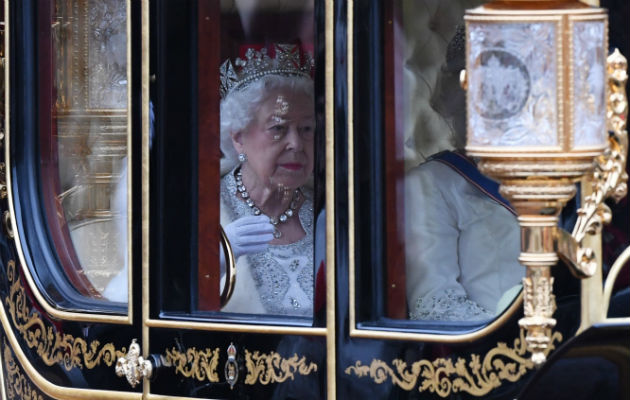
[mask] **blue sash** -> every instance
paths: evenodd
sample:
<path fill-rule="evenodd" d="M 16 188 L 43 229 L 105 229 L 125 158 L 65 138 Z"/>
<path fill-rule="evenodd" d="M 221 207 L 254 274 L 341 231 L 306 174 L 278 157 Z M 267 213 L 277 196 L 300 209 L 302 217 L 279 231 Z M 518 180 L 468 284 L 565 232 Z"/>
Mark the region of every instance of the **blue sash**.
<path fill-rule="evenodd" d="M 449 151 L 445 151 L 436 154 L 430 157 L 428 161 L 438 161 L 448 166 L 458 173 L 483 193 L 515 215 L 516 211 L 512 207 L 509 202 L 500 195 L 499 190 L 499 184 L 485 176 L 477 169 L 476 165 L 462 154 L 457 152 Z"/>

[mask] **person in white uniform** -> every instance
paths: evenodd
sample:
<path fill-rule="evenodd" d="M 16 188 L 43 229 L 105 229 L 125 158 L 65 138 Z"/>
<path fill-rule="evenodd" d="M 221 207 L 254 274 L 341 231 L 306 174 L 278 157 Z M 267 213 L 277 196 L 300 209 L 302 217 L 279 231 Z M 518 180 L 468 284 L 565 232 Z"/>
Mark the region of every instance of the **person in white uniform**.
<path fill-rule="evenodd" d="M 264 49 L 260 51 L 248 50 L 245 59 L 237 59 L 235 68 L 228 59 L 221 68 L 221 130 L 222 170 L 226 171 L 221 180 L 221 222 L 237 259 L 235 292 L 221 311 L 313 317 L 313 212 L 312 191 L 307 184 L 313 172 L 314 112 L 313 83 L 311 76 L 312 59 L 293 45 L 275 45 L 275 54 L 268 55 Z"/>
<path fill-rule="evenodd" d="M 520 228 L 514 212 L 508 203 L 498 194 L 498 184 L 480 173 L 473 160 L 468 159 L 462 151 L 445 151 L 429 157 L 427 161 L 410 169 L 405 177 L 405 198 L 406 288 L 409 318 L 419 320 L 477 321 L 492 318 L 504 309 L 518 293 L 525 269 L 518 261 L 520 250 Z M 444 63 L 440 70 L 430 103 L 434 112 L 449 123 L 450 131 L 433 131 L 421 132 L 435 143 L 437 136 L 450 141 L 451 149 L 462 149 L 466 142 L 465 95 L 459 84 L 459 73 L 465 66 L 465 29 L 459 25 L 447 48 Z"/>
<path fill-rule="evenodd" d="M 459 153 L 445 152 L 409 171 L 405 182 L 406 258 L 407 295 L 410 319 L 433 320 L 470 321 L 491 318 L 501 311 L 518 292 L 519 284 L 525 270 L 518 262 L 520 247 L 520 229 L 513 210 L 496 192 L 497 185 L 479 173 L 474 164 Z"/>

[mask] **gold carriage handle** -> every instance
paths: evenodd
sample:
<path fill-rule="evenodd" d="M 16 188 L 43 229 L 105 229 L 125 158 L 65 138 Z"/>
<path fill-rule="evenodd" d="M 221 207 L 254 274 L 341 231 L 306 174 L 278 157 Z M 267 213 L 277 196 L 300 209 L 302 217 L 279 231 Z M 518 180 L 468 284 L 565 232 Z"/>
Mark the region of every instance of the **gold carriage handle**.
<path fill-rule="evenodd" d="M 135 337 L 130 345 L 128 352 L 117 360 L 115 367 L 115 372 L 117 376 L 126 378 L 131 387 L 133 388 L 145 378 L 151 379 L 153 372 L 153 364 L 149 360 L 142 358 L 140 347 Z"/>
<path fill-rule="evenodd" d="M 222 226 L 220 226 L 221 244 L 226 256 L 226 276 L 220 300 L 221 302 L 221 307 L 225 306 L 232 296 L 236 279 L 236 262 L 232 248 L 232 247 Z"/>

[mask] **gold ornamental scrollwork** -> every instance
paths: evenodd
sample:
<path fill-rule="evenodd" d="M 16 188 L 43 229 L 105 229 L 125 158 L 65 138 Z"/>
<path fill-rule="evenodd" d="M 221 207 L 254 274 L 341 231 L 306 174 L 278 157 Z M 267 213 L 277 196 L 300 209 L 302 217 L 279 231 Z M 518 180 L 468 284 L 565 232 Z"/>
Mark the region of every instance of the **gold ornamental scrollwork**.
<path fill-rule="evenodd" d="M 6 399 L 37 400 L 45 400 L 44 396 L 35 389 L 20 368 L 14 358 L 10 347 L 5 340 L 3 355 L 4 363 L 4 367 L 6 395 Z"/>
<path fill-rule="evenodd" d="M 217 368 L 219 361 L 219 348 L 211 349 L 198 350 L 194 348 L 187 349 L 185 353 L 178 351 L 174 346 L 171 350 L 167 349 L 165 358 L 167 365 L 173 365 L 176 374 L 180 374 L 187 378 L 193 378 L 199 381 L 219 382 L 219 376 L 217 372 Z"/>
<path fill-rule="evenodd" d="M 83 368 L 92 369 L 102 363 L 111 367 L 118 359 L 126 354 L 125 347 L 118 351 L 112 343 L 101 344 L 97 339 L 89 343 L 83 339 L 59 332 L 55 328 L 44 321 L 39 312 L 29 307 L 23 286 L 14 260 L 10 260 L 7 265 L 7 275 L 11 289 L 5 300 L 12 323 L 23 339 L 28 347 L 36 350 L 42 361 L 49 366 L 60 364 L 69 371 L 75 368 Z"/>
<path fill-rule="evenodd" d="M 577 255 L 578 267 L 591 276 L 598 267 L 593 249 L 581 246 L 582 241 L 586 235 L 597 233 L 602 229 L 602 225 L 611 222 L 612 214 L 609 208 L 603 201 L 610 196 L 617 202 L 627 195 L 627 179 L 626 167 L 628 148 L 627 122 L 628 108 L 628 102 L 625 87 L 628 79 L 627 70 L 627 59 L 616 49 L 607 59 L 607 65 L 609 96 L 607 103 L 607 123 L 609 131 L 609 147 L 604 154 L 596 159 L 593 176 L 594 188 L 593 193 L 586 198 L 583 205 L 578 211 L 578 217 L 572 235 L 580 246 Z"/>
<path fill-rule="evenodd" d="M 289 379 L 294 380 L 296 374 L 307 375 L 317 371 L 317 364 L 307 361 L 305 356 L 300 357 L 296 354 L 286 360 L 279 354 L 273 351 L 268 354 L 262 354 L 258 351 L 251 352 L 245 349 L 244 351 L 245 357 L 245 365 L 247 370 L 247 374 L 245 378 L 245 384 L 252 385 L 259 383 L 264 385 L 283 382 Z"/>
<path fill-rule="evenodd" d="M 525 373 L 533 368 L 534 364 L 527 356 L 527 346 L 522 328 L 519 337 L 515 339 L 513 347 L 509 347 L 504 343 L 500 342 L 481 359 L 480 355 L 472 354 L 468 360 L 460 357 L 456 360 L 447 358 L 439 358 L 432 361 L 426 360 L 420 360 L 409 365 L 401 359 L 395 359 L 389 364 L 384 361 L 375 359 L 368 365 L 364 365 L 359 361 L 343 370 L 348 375 L 355 375 L 359 377 L 369 376 L 375 383 L 381 384 L 391 378 L 393 384 L 407 391 L 411 391 L 418 385 L 418 392 L 430 392 L 444 398 L 458 392 L 466 392 L 475 396 L 484 396 L 494 389 L 502 385 L 504 381 L 514 382 L 519 380 Z M 555 332 L 552 337 L 552 341 L 546 350 L 546 354 L 555 348 L 555 343 L 562 342 L 562 336 L 559 332 Z M 418 384 L 418 380 L 421 376 L 423 380 Z"/>

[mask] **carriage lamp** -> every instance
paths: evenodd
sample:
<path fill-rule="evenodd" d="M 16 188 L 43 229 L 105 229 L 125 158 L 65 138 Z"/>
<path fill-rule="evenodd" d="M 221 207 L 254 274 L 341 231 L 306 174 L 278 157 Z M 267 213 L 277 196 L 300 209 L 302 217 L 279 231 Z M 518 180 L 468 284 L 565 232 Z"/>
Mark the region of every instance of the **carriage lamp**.
<path fill-rule="evenodd" d="M 584 278 L 592 277 L 600 266 L 594 253 L 584 239 L 610 220 L 610 211 L 602 201 L 607 197 L 623 198 L 626 191 L 625 165 L 627 149 L 626 117 L 627 101 L 625 90 L 627 62 L 618 51 L 608 57 L 606 10 L 575 1 L 514 0 L 492 2 L 466 12 L 466 70 L 462 76 L 462 84 L 467 91 L 467 154 L 479 158 L 479 170 L 501 183 L 500 192 L 516 209 L 521 230 L 521 251 L 519 260 L 527 269 L 523 280 L 524 316 L 518 323 L 526 332 L 526 341 L 534 364 L 539 365 L 545 361 L 555 323 L 552 267 L 562 258 L 576 277 Z M 578 220 L 572 234 L 558 227 L 560 210 L 576 193 L 576 183 L 585 176 L 592 176 L 593 190 L 578 211 Z"/>

